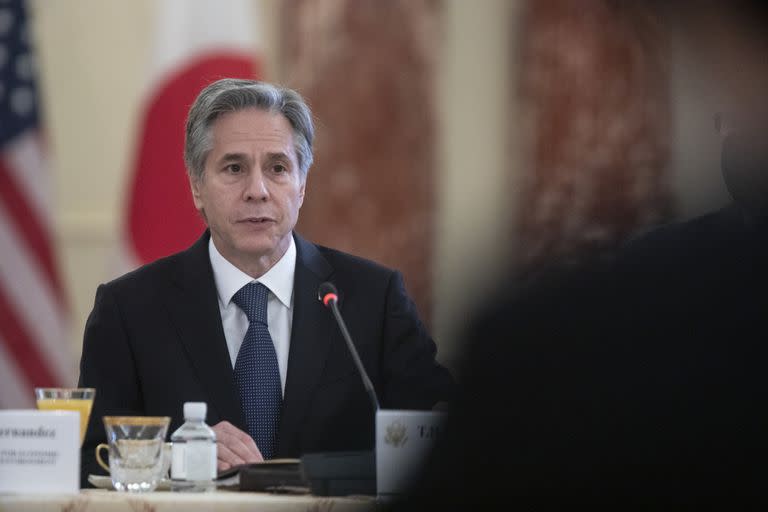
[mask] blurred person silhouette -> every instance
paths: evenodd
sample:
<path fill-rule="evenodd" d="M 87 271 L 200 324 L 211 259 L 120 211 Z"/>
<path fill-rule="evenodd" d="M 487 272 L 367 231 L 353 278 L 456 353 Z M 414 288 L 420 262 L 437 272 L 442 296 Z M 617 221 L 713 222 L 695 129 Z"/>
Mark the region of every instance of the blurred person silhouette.
<path fill-rule="evenodd" d="M 512 283 L 466 328 L 467 352 L 459 375 L 464 393 L 423 479 L 404 508 L 453 508 L 492 503 L 498 505 L 621 504 L 622 508 L 650 508 L 723 502 L 758 504 L 768 501 L 768 380 L 766 239 L 768 212 L 768 159 L 765 141 L 768 118 L 764 97 L 768 87 L 768 31 L 768 5 L 753 0 L 718 1 L 635 2 L 674 29 L 696 38 L 728 90 L 732 109 L 715 116 L 717 128 L 723 136 L 722 170 L 734 203 L 721 210 L 683 223 L 663 227 L 630 242 L 613 262 L 557 273 L 519 290 Z"/>

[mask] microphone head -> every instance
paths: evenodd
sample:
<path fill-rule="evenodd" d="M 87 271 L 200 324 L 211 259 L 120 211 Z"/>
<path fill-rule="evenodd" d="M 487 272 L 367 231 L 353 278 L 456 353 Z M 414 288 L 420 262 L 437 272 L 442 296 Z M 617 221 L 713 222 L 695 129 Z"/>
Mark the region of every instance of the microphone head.
<path fill-rule="evenodd" d="M 324 282 L 319 286 L 318 291 L 318 298 L 323 304 L 327 306 L 331 300 L 338 300 L 338 293 L 336 287 L 330 282 Z"/>

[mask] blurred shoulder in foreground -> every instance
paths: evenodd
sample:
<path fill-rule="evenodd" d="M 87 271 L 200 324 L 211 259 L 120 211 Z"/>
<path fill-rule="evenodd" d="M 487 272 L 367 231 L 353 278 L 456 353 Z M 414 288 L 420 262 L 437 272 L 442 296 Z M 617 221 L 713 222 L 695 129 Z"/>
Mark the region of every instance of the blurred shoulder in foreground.
<path fill-rule="evenodd" d="M 731 211 L 726 211 L 688 223 L 666 227 L 633 241 L 615 262 L 608 265 L 590 265 L 541 280 L 522 291 L 496 298 L 467 331 L 467 355 L 460 376 L 465 394 L 453 417 L 448 437 L 437 453 L 414 501 L 420 505 L 471 503 L 623 502 L 644 505 L 705 502 L 714 498 L 764 501 L 767 489 L 765 433 L 768 429 L 765 330 L 766 298 L 756 301 L 758 284 L 746 289 L 753 266 L 745 262 L 744 245 L 751 239 L 729 228 Z"/>

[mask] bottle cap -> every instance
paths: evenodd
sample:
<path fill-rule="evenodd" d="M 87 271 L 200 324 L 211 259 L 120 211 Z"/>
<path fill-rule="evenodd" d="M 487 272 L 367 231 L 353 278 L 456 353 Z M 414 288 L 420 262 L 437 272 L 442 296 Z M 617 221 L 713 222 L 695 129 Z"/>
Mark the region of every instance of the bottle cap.
<path fill-rule="evenodd" d="M 207 411 L 207 404 L 204 402 L 185 402 L 183 410 L 185 420 L 193 420 L 204 421 L 206 417 Z"/>

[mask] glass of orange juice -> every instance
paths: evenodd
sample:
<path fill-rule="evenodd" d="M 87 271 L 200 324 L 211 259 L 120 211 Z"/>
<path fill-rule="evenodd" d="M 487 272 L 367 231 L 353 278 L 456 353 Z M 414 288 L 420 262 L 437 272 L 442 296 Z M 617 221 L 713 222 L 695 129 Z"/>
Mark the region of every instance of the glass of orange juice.
<path fill-rule="evenodd" d="M 80 413 L 80 438 L 82 446 L 87 428 L 95 394 L 95 388 L 35 388 L 37 407 L 40 410 L 57 410 L 74 411 Z"/>

